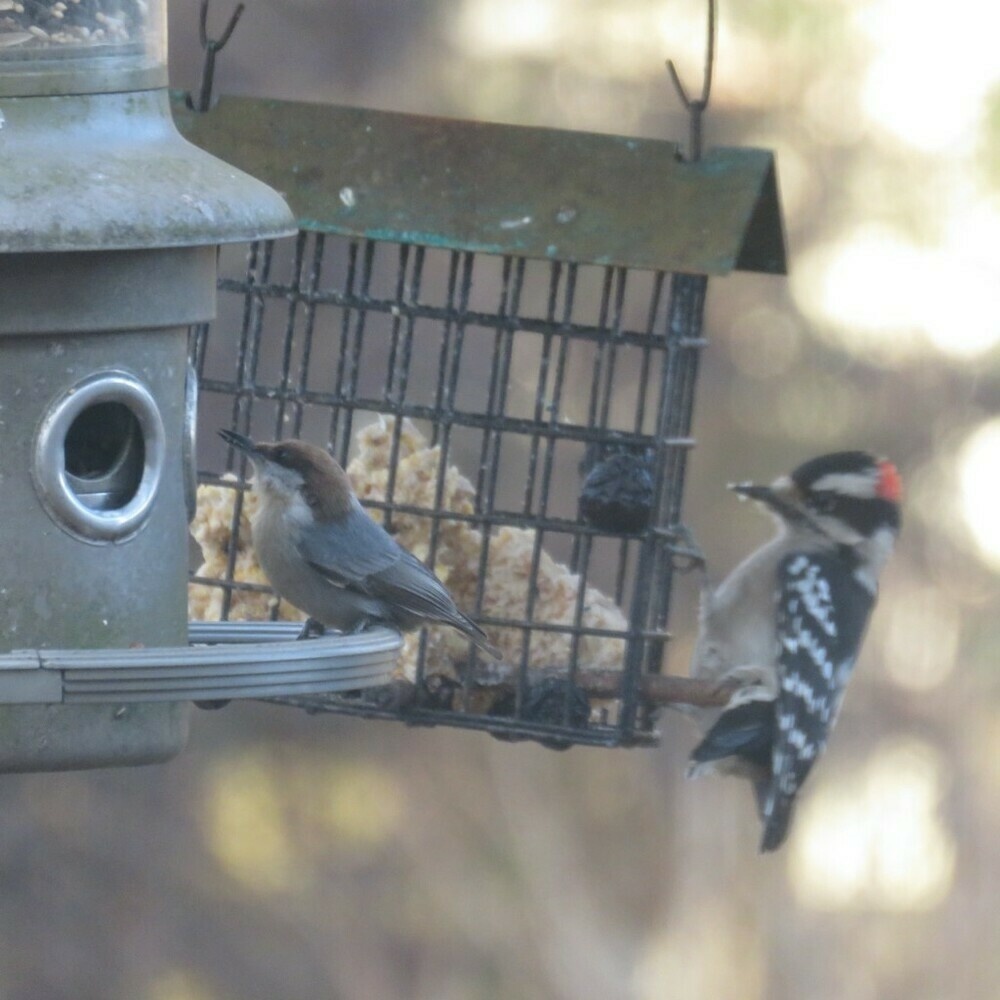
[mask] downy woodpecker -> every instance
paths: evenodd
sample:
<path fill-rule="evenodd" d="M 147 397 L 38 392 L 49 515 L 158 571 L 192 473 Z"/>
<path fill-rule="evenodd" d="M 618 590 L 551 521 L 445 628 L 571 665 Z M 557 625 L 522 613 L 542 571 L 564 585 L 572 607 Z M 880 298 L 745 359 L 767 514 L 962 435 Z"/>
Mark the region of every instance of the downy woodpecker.
<path fill-rule="evenodd" d="M 717 588 L 704 593 L 691 674 L 697 678 L 738 685 L 725 708 L 698 712 L 705 736 L 690 756 L 689 776 L 713 772 L 746 776 L 752 782 L 763 827 L 760 851 L 776 850 L 786 838 L 796 794 L 824 748 L 835 721 L 876 598 L 878 578 L 893 548 L 900 526 L 901 481 L 894 464 L 861 451 L 844 451 L 813 458 L 768 486 L 740 484 L 730 486 L 738 495 L 755 500 L 776 517 L 778 534 L 741 563 Z"/>

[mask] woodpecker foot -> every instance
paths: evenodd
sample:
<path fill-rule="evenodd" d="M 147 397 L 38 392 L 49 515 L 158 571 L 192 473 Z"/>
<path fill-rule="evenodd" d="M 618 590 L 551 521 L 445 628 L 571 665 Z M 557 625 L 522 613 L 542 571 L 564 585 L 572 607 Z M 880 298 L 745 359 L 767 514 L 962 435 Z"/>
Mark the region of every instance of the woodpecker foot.
<path fill-rule="evenodd" d="M 321 637 L 325 634 L 326 628 L 322 623 L 315 619 L 310 617 L 304 622 L 301 630 L 296 639 L 299 640 L 304 640 Z"/>
<path fill-rule="evenodd" d="M 706 559 L 692 531 L 685 525 L 679 523 L 671 527 L 670 532 L 672 536 L 670 547 L 673 567 L 675 571 L 682 573 L 694 570 L 704 571 L 706 567 Z"/>
<path fill-rule="evenodd" d="M 776 676 L 765 668 L 755 665 L 742 665 L 726 672 L 720 679 L 720 686 L 734 684 L 738 685 L 726 706 L 727 710 L 755 701 L 763 701 L 774 700 L 778 693 Z"/>

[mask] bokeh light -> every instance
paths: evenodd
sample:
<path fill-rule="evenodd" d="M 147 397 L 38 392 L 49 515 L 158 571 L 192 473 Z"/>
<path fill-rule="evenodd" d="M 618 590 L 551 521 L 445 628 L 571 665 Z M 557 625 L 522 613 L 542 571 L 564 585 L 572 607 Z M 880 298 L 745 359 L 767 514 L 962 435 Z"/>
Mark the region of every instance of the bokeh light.
<path fill-rule="evenodd" d="M 1000 64 L 996 57 L 996 40 L 1000 35 L 1000 7 L 977 0 L 954 0 L 945 11 L 934 5 L 913 3 L 908 0 L 876 0 L 860 7 L 856 22 L 872 46 L 872 57 L 864 82 L 862 97 L 865 114 L 876 124 L 905 143 L 923 151 L 941 153 L 970 148 L 989 91 L 1000 79 Z"/>
<path fill-rule="evenodd" d="M 965 254 L 960 247 L 943 247 L 931 253 L 928 260 L 930 284 L 916 297 L 925 310 L 922 326 L 933 346 L 946 355 L 962 358 L 974 358 L 994 349 L 1000 342 L 1000 269 L 997 265 L 995 251 L 989 266 Z"/>
<path fill-rule="evenodd" d="M 280 891 L 290 888 L 296 869 L 296 859 L 287 820 L 282 809 L 279 784 L 266 756 L 259 753 L 248 753 L 237 758 L 218 762 L 206 780 L 205 807 L 206 836 L 211 850 L 227 873 L 246 887 L 262 892 Z"/>
<path fill-rule="evenodd" d="M 970 435 L 961 451 L 959 462 L 959 476 L 962 514 L 981 556 L 993 566 L 1000 568 L 1000 417 L 982 424 Z"/>
<path fill-rule="evenodd" d="M 879 615 L 882 639 L 882 662 L 893 681 L 905 688 L 920 691 L 932 690 L 948 678 L 956 664 L 960 638 L 960 615 L 958 606 L 941 588 L 896 576 L 888 598 Z"/>
<path fill-rule="evenodd" d="M 399 783 L 385 767 L 360 760 L 345 764 L 303 754 L 289 760 L 262 749 L 244 752 L 215 766 L 205 782 L 206 840 L 224 871 L 244 886 L 258 892 L 288 891 L 312 877 L 313 871 L 328 855 L 335 854 L 341 867 L 366 860 L 395 834 L 405 812 Z"/>
<path fill-rule="evenodd" d="M 801 310 L 817 321 L 821 329 L 832 329 L 842 343 L 882 356 L 899 357 L 917 348 L 914 326 L 915 312 L 911 300 L 914 287 L 925 278 L 920 252 L 899 235 L 884 227 L 861 226 L 851 234 L 812 247 L 802 255 L 791 277 L 791 290 Z"/>
<path fill-rule="evenodd" d="M 866 224 L 847 234 L 808 250 L 792 278 L 792 291 L 801 308 L 845 346 L 891 360 L 901 360 L 921 353 L 928 342 L 943 354 L 969 359 L 1000 345 L 1000 272 L 975 260 L 957 257 L 953 246 L 921 247 L 897 230 L 884 225 Z"/>
<path fill-rule="evenodd" d="M 666 5 L 648 0 L 464 0 L 452 28 L 452 41 L 460 52 L 476 60 L 533 59 L 566 64 L 592 76 L 639 80 L 648 78 L 650 63 L 662 65 L 665 50 L 675 47 L 684 51 L 702 52 L 705 33 L 705 10 L 700 3 Z M 723 38 L 728 37 L 728 24 L 719 27 Z"/>
<path fill-rule="evenodd" d="M 803 93 L 802 106 L 809 127 L 810 137 L 816 142 L 828 146 L 852 145 L 860 141 L 866 129 L 866 124 L 859 107 L 859 96 L 855 87 L 845 86 L 842 69 L 835 72 L 825 73 L 812 81 Z"/>
<path fill-rule="evenodd" d="M 215 1000 L 217 994 L 204 982 L 194 974 L 183 970 L 171 970 L 156 977 L 147 985 L 143 1000 Z"/>
<path fill-rule="evenodd" d="M 562 3 L 558 0 L 467 0 L 454 22 L 454 38 L 461 49 L 470 56 L 481 58 L 546 56 L 550 53 L 559 34 Z"/>
<path fill-rule="evenodd" d="M 947 775 L 945 762 L 934 748 L 920 740 L 889 741 L 877 748 L 869 763 L 854 775 L 829 779 L 801 804 L 797 834 L 790 844 L 789 869 L 793 887 L 802 905 L 817 909 L 872 909 L 890 911 L 928 910 L 941 902 L 951 887 L 957 854 L 952 836 L 943 824 L 938 810 Z"/>
<path fill-rule="evenodd" d="M 754 929 L 737 920 L 733 912 L 722 906 L 708 905 L 686 911 L 682 921 L 654 929 L 644 942 L 633 976 L 633 996 L 638 1000 L 662 1000 L 666 997 L 687 998 L 712 998 L 716 1000 L 763 1000 L 766 978 L 760 947 Z M 738 963 L 731 961 L 734 955 L 742 956 Z"/>

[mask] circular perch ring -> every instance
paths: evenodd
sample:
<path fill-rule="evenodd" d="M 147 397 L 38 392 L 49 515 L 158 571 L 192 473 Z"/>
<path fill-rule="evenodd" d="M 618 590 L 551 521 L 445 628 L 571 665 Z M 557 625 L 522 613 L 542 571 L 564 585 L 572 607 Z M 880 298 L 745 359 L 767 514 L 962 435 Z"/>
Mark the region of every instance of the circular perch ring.
<path fill-rule="evenodd" d="M 20 650 L 0 655 L 0 703 L 111 703 L 262 698 L 359 690 L 384 684 L 391 680 L 403 639 L 398 632 L 378 627 L 358 634 L 330 634 L 306 641 L 295 640 L 300 624 L 277 622 L 190 622 L 189 627 L 190 645 L 181 647 L 54 650 L 50 649 Z"/>

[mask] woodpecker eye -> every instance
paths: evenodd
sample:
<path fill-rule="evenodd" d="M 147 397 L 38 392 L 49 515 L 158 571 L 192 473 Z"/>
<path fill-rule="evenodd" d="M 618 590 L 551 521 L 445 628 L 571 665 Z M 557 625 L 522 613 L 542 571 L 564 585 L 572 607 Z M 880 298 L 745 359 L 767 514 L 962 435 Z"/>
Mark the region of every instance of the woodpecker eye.
<path fill-rule="evenodd" d="M 288 455 L 286 448 L 282 447 L 275 448 L 273 455 L 275 460 L 280 463 L 283 463 L 287 461 Z"/>
<path fill-rule="evenodd" d="M 814 493 L 809 503 L 815 511 L 822 514 L 828 514 L 833 512 L 837 505 L 837 496 L 830 492 Z"/>

